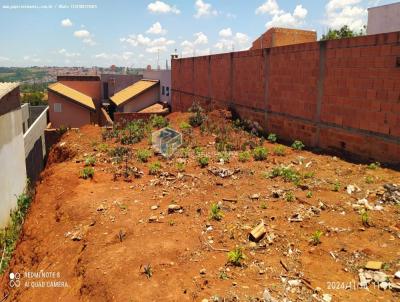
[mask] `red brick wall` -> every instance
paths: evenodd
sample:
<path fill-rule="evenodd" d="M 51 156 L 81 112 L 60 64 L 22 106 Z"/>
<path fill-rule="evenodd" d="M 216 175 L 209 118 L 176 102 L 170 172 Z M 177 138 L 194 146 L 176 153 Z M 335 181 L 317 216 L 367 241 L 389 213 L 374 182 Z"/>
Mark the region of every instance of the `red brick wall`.
<path fill-rule="evenodd" d="M 329 41 L 309 43 L 192 58 L 176 59 L 172 61 L 172 111 L 186 111 L 196 99 L 208 108 L 233 108 L 244 118 L 258 121 L 267 131 L 276 133 L 283 139 L 289 140 L 300 139 L 310 146 L 353 154 L 364 159 L 378 160 L 384 162 L 400 163 L 400 67 L 397 62 L 400 58 L 400 32 Z"/>
<path fill-rule="evenodd" d="M 271 28 L 254 41 L 252 45 L 251 50 L 257 49 L 274 47 L 281 46 L 304 43 L 313 42 L 317 41 L 317 35 L 315 31 L 301 30 L 292 29 L 284 28 Z"/>

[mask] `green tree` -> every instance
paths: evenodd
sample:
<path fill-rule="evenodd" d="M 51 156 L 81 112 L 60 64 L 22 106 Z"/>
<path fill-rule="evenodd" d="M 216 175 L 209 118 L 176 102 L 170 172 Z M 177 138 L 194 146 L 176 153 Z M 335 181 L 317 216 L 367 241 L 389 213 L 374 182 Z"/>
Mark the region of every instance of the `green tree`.
<path fill-rule="evenodd" d="M 44 93 L 39 91 L 35 91 L 37 92 L 25 93 L 23 94 L 22 101 L 24 103 L 28 103 L 33 106 L 42 105 L 46 104 L 47 103 L 43 100 L 44 98 Z"/>
<path fill-rule="evenodd" d="M 366 26 L 362 26 L 364 27 L 358 32 L 350 29 L 349 26 L 345 25 L 338 29 L 332 29 L 330 28 L 326 34 L 322 35 L 321 41 L 322 40 L 331 40 L 338 39 L 347 38 L 365 35 L 366 33 Z"/>

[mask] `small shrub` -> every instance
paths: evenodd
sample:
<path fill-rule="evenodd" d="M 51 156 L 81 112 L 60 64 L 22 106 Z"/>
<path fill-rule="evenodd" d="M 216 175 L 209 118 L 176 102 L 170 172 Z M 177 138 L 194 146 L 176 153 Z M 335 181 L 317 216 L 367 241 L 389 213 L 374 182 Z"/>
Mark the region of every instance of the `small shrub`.
<path fill-rule="evenodd" d="M 318 230 L 316 231 L 315 231 L 312 235 L 310 239 L 311 243 L 311 244 L 316 245 L 320 244 L 321 242 L 321 238 L 323 234 L 323 232 L 319 230 Z"/>
<path fill-rule="evenodd" d="M 181 122 L 179 128 L 180 126 L 180 130 L 184 133 L 187 134 L 191 132 L 192 130 L 192 126 L 186 122 Z"/>
<path fill-rule="evenodd" d="M 292 145 L 291 147 L 296 150 L 302 150 L 305 146 L 302 141 L 296 140 L 295 140 Z"/>
<path fill-rule="evenodd" d="M 151 115 L 149 122 L 151 126 L 158 129 L 163 128 L 168 126 L 169 124 L 168 120 L 164 117 L 159 115 Z"/>
<path fill-rule="evenodd" d="M 332 191 L 337 192 L 340 190 L 341 185 L 337 180 L 333 185 L 332 187 Z"/>
<path fill-rule="evenodd" d="M 368 176 L 365 178 L 365 182 L 368 184 L 370 184 L 374 183 L 374 178 L 372 176 Z"/>
<path fill-rule="evenodd" d="M 146 123 L 142 120 L 136 120 L 128 123 L 123 130 L 120 131 L 120 140 L 121 144 L 125 145 L 130 144 L 134 144 L 140 142 L 145 136 L 146 132 L 150 130 L 146 127 Z"/>
<path fill-rule="evenodd" d="M 360 216 L 361 214 L 361 221 L 363 225 L 363 226 L 368 227 L 370 227 L 371 226 L 370 219 L 368 212 L 366 210 L 362 210 Z"/>
<path fill-rule="evenodd" d="M 240 162 L 246 162 L 250 160 L 251 154 L 249 151 L 242 151 L 238 153 L 238 158 Z"/>
<path fill-rule="evenodd" d="M 194 102 L 190 108 L 189 107 L 189 112 L 193 113 L 192 114 L 189 118 L 189 123 L 192 127 L 196 127 L 201 126 L 206 119 L 203 108 L 202 108 L 198 102 Z"/>
<path fill-rule="evenodd" d="M 261 209 L 267 209 L 267 204 L 264 202 L 262 202 L 260 206 Z"/>
<path fill-rule="evenodd" d="M 149 174 L 152 175 L 156 175 L 160 173 L 162 167 L 160 162 L 156 161 L 156 162 L 150 164 L 149 167 Z"/>
<path fill-rule="evenodd" d="M 141 149 L 139 150 L 138 150 L 136 154 L 137 158 L 140 162 L 148 162 L 148 160 L 151 156 L 152 155 L 150 150 L 145 149 Z"/>
<path fill-rule="evenodd" d="M 153 274 L 153 272 L 152 268 L 150 264 L 146 265 L 144 265 L 143 268 L 143 274 L 146 275 L 146 276 L 149 280 L 152 276 Z"/>
<path fill-rule="evenodd" d="M 306 179 L 309 179 L 314 177 L 315 173 L 313 172 L 308 172 L 304 173 L 303 177 Z"/>
<path fill-rule="evenodd" d="M 217 155 L 217 160 L 221 162 L 222 160 L 225 163 L 229 163 L 230 161 L 230 154 L 227 152 L 219 152 Z"/>
<path fill-rule="evenodd" d="M 196 156 L 200 156 L 202 154 L 203 150 L 201 147 L 198 146 L 194 148 L 194 152 Z"/>
<path fill-rule="evenodd" d="M 253 158 L 257 161 L 262 161 L 266 159 L 268 154 L 268 150 L 264 147 L 258 146 L 253 151 Z"/>
<path fill-rule="evenodd" d="M 311 191 L 309 191 L 306 193 L 306 197 L 308 198 L 312 198 L 313 194 Z"/>
<path fill-rule="evenodd" d="M 91 180 L 94 176 L 94 169 L 91 167 L 86 167 L 81 171 L 80 176 L 81 178 L 86 179 L 90 178 Z"/>
<path fill-rule="evenodd" d="M 268 141 L 269 141 L 273 143 L 277 142 L 277 135 L 273 133 L 271 133 L 268 135 L 268 139 L 267 137 Z"/>
<path fill-rule="evenodd" d="M 269 175 L 268 174 L 269 178 L 281 177 L 287 182 L 292 182 L 296 185 L 298 185 L 300 183 L 301 179 L 301 175 L 296 171 L 288 167 L 275 167 Z"/>
<path fill-rule="evenodd" d="M 210 219 L 217 220 L 215 221 L 220 221 L 222 219 L 223 215 L 220 208 L 218 204 L 214 203 L 211 204 L 210 213 Z"/>
<path fill-rule="evenodd" d="M 290 192 L 285 193 L 285 197 L 286 201 L 291 202 L 295 200 L 295 194 L 294 196 L 293 192 L 289 191 Z"/>
<path fill-rule="evenodd" d="M 90 156 L 89 158 L 88 156 L 85 160 L 85 166 L 94 166 L 96 161 L 96 159 L 95 158 Z"/>
<path fill-rule="evenodd" d="M 179 152 L 180 153 L 180 157 L 184 158 L 188 158 L 189 157 L 189 153 L 190 151 L 189 147 L 183 147 L 185 148 L 181 148 Z"/>
<path fill-rule="evenodd" d="M 245 255 L 243 253 L 241 248 L 240 247 L 236 247 L 236 248 L 228 253 L 228 263 L 230 263 L 236 266 L 240 266 L 242 265 L 242 261 L 245 259 Z"/>
<path fill-rule="evenodd" d="M 101 143 L 97 145 L 97 149 L 101 152 L 107 152 L 109 150 L 109 146 L 108 145 L 104 143 Z"/>
<path fill-rule="evenodd" d="M 381 166 L 379 162 L 374 162 L 376 163 L 372 163 L 367 166 L 367 168 L 371 170 L 375 170 L 379 168 L 381 167 L 379 166 Z"/>
<path fill-rule="evenodd" d="M 209 162 L 209 157 L 205 156 L 201 156 L 197 158 L 198 162 L 198 163 L 201 168 L 203 168 L 207 166 L 208 166 Z"/>
<path fill-rule="evenodd" d="M 274 154 L 278 156 L 284 156 L 286 152 L 284 147 L 282 146 L 278 146 L 274 148 Z"/>
<path fill-rule="evenodd" d="M 114 157 L 123 157 L 123 156 L 128 154 L 129 153 L 129 149 L 127 147 L 121 146 L 119 146 L 114 148 L 109 151 L 109 154 Z"/>
<path fill-rule="evenodd" d="M 178 162 L 177 164 L 176 162 L 176 167 L 179 172 L 184 172 L 185 170 L 185 164 L 182 162 Z"/>

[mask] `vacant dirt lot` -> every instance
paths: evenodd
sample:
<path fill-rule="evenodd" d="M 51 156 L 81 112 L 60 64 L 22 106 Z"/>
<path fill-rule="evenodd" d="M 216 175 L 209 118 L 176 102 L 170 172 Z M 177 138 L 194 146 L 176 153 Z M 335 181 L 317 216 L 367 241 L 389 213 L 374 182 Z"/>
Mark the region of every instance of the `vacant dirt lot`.
<path fill-rule="evenodd" d="M 118 144 L 111 139 L 102 141 L 102 128 L 89 126 L 77 131 L 68 131 L 50 154 L 48 165 L 39 184 L 9 271 L 2 276 L 1 289 L 7 301 L 199 301 L 206 299 L 210 301 L 399 301 L 400 293 L 396 287 L 400 282 L 394 275 L 400 268 L 400 208 L 396 201 L 400 191 L 384 189 L 384 184 L 400 184 L 400 173 L 383 167 L 348 163 L 335 157 L 294 150 L 287 146 L 276 149 L 279 145 L 267 141 L 262 143 L 270 152 L 264 161 L 239 161 L 239 151 L 233 151 L 222 161 L 218 161 L 214 133 L 201 134 L 199 128 L 194 129 L 189 141 L 188 158 L 180 150 L 169 161 L 153 154 L 145 164 L 136 159 L 136 150 L 150 148 L 147 138 L 136 144 L 128 145 L 132 155 L 114 159 L 110 154 Z M 87 159 L 95 158 L 93 180 L 79 177 Z M 265 226 L 265 233 L 257 243 L 249 239 L 249 232 L 262 222 Z M 169 117 L 172 127 L 178 129 L 190 114 L 173 113 Z M 9 272 L 20 273 L 20 287 L 10 288 Z M 228 252 L 238 248 L 245 254 L 243 260 L 237 252 L 236 264 L 228 261 Z M 364 269 L 367 261 L 381 261 L 383 265 L 376 271 Z M 198 163 L 199 154 L 210 157 L 208 166 L 201 168 Z M 246 132 L 235 131 L 236 140 L 253 140 Z M 157 161 L 161 162 L 161 169 L 154 168 L 154 175 L 149 175 L 149 165 Z M 371 281 L 377 271 L 387 275 L 378 282 Z M 360 278 L 367 274 L 367 288 L 359 287 Z M 386 290 L 378 288 L 384 281 L 388 286 Z M 211 218 L 212 203 L 215 219 Z"/>

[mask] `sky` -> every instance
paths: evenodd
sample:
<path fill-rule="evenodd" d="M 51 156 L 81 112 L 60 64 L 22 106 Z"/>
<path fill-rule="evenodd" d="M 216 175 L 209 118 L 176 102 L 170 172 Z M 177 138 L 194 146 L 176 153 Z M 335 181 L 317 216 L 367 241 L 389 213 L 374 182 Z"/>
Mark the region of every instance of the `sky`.
<path fill-rule="evenodd" d="M 330 28 L 339 28 L 345 24 L 357 31 L 367 23 L 367 8 L 397 2 L 388 0 L 161 0 L 67 0 L 37 1 L 0 0 L 0 66 L 97 66 L 108 67 L 112 65 L 132 67 L 144 67 L 149 64 L 155 67 L 159 64 L 163 69 L 172 52 L 184 57 L 213 54 L 248 49 L 253 41 L 269 28 L 274 26 L 315 30 L 319 37 Z"/>

